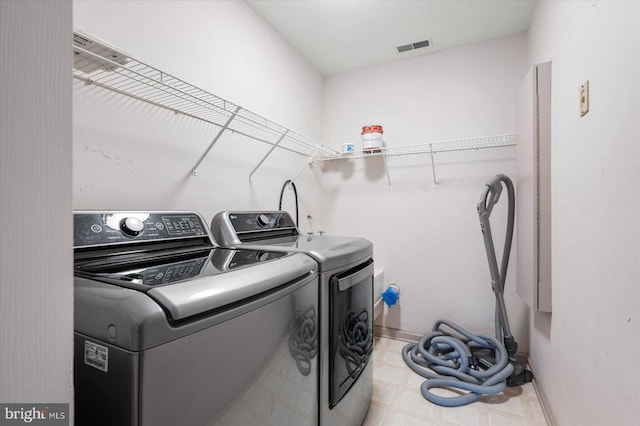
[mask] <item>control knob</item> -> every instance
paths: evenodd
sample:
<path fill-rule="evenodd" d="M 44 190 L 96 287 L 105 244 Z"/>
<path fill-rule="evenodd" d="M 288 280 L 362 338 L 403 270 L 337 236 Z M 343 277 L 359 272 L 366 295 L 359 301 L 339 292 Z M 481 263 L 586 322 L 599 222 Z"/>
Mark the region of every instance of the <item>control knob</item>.
<path fill-rule="evenodd" d="M 144 223 L 140 219 L 133 217 L 128 217 L 123 219 L 120 224 L 120 228 L 123 233 L 128 236 L 134 237 L 138 235 L 143 231 L 144 227 Z"/>
<path fill-rule="evenodd" d="M 258 224 L 263 227 L 268 226 L 270 222 L 270 220 L 269 216 L 265 214 L 262 214 L 258 216 L 257 221 Z"/>

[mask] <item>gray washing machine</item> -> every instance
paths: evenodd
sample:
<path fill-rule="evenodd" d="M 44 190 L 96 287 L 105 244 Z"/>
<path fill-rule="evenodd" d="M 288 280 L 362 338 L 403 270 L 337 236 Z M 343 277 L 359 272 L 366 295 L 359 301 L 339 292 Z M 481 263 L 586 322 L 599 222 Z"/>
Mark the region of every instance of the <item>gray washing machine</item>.
<path fill-rule="evenodd" d="M 320 319 L 319 398 L 319 424 L 328 426 L 361 425 L 369 408 L 373 387 L 373 369 L 371 357 L 373 346 L 373 247 L 371 242 L 363 238 L 309 235 L 301 235 L 289 214 L 283 211 L 259 212 L 239 212 L 223 211 L 214 216 L 211 227 L 214 239 L 218 244 L 229 248 L 303 253 L 309 255 L 318 263 L 319 273 Z"/>
<path fill-rule="evenodd" d="M 317 262 L 302 253 L 226 249 L 215 247 L 202 217 L 195 212 L 75 212 L 74 217 L 75 399 L 76 425 L 142 425 L 146 426 L 207 425 L 317 425 L 318 314 L 319 310 Z"/>

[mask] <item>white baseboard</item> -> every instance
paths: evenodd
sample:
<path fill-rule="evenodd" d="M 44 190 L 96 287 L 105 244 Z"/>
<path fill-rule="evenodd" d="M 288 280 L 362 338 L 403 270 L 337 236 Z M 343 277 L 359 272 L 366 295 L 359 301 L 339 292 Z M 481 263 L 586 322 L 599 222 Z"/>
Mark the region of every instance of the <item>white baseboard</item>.
<path fill-rule="evenodd" d="M 528 364 L 530 368 L 534 375 L 533 385 L 539 401 L 541 406 L 542 411 L 546 421 L 549 426 L 554 426 L 558 424 L 555 418 L 549 409 L 548 399 L 535 379 L 535 369 L 528 358 Z"/>
<path fill-rule="evenodd" d="M 405 341 L 410 343 L 414 343 L 419 341 L 423 336 L 417 334 L 378 325 L 374 325 L 374 335 L 376 336 L 388 338 L 396 340 Z"/>

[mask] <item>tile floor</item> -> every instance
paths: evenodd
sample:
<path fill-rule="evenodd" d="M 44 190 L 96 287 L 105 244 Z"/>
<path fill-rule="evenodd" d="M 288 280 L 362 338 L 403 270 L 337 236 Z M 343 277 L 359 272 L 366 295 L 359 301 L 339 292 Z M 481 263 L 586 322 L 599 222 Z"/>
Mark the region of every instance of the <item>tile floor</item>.
<path fill-rule="evenodd" d="M 441 407 L 425 400 L 420 393 L 420 386 L 424 379 L 409 369 L 402 359 L 401 350 L 406 342 L 380 337 L 376 337 L 373 359 L 374 365 L 374 386 L 372 402 L 363 426 L 408 426 L 413 425 L 430 426 L 547 426 L 538 398 L 532 383 L 513 388 L 507 387 L 503 394 L 492 396 L 483 396 L 478 401 L 462 407 Z"/>

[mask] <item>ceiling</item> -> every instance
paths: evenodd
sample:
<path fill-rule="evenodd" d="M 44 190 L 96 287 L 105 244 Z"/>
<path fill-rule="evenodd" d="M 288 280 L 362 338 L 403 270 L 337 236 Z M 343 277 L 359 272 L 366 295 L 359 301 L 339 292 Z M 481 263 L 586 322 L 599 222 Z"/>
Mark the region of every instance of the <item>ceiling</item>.
<path fill-rule="evenodd" d="M 301 54 L 321 74 L 330 75 L 391 61 L 398 60 L 489 39 L 528 31 L 536 0 L 268 0 L 246 0 L 250 7 L 269 24 Z M 410 44 L 428 39 L 430 46 L 401 53 L 397 51 L 398 46 Z"/>

